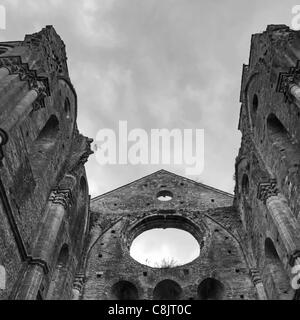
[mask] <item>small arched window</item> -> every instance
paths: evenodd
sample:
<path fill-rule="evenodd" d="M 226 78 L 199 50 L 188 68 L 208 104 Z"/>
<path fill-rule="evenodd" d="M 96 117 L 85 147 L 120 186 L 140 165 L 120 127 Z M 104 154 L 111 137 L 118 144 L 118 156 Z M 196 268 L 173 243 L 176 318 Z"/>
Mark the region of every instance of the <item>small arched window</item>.
<path fill-rule="evenodd" d="M 257 115 L 256 114 L 258 109 L 258 98 L 257 94 L 255 94 L 253 95 L 252 104 L 252 110 L 253 114 Z"/>
<path fill-rule="evenodd" d="M 70 102 L 68 98 L 66 98 L 64 104 L 64 109 L 66 116 L 67 119 L 70 119 L 71 115 L 71 106 Z"/>
<path fill-rule="evenodd" d="M 171 191 L 167 190 L 162 190 L 158 192 L 156 198 L 160 201 L 168 201 L 172 200 L 173 196 L 173 193 Z"/>
<path fill-rule="evenodd" d="M 267 119 L 267 123 L 268 135 L 269 139 L 274 140 L 287 139 L 289 135 L 283 124 L 281 122 L 276 116 L 275 114 L 270 114 Z"/>
<path fill-rule="evenodd" d="M 58 140 L 59 128 L 59 122 L 56 116 L 52 115 L 48 120 L 40 132 L 38 136 L 31 146 L 30 158 L 32 163 L 32 168 L 34 172 L 40 170 L 40 171 L 44 170 L 47 165 L 51 159 L 53 155 L 53 151 L 55 147 Z"/>
<path fill-rule="evenodd" d="M 69 249 L 67 244 L 64 244 L 61 248 L 58 258 L 57 262 L 57 266 L 64 267 L 67 265 L 69 257 Z"/>
<path fill-rule="evenodd" d="M 254 96 L 249 97 L 250 113 L 253 127 L 255 127 L 256 120 L 258 107 L 259 105 L 258 95 L 256 93 L 252 95 Z"/>
<path fill-rule="evenodd" d="M 247 174 L 244 174 L 242 178 L 241 187 L 242 187 L 242 191 L 243 195 L 248 196 L 249 192 L 249 179 Z"/>

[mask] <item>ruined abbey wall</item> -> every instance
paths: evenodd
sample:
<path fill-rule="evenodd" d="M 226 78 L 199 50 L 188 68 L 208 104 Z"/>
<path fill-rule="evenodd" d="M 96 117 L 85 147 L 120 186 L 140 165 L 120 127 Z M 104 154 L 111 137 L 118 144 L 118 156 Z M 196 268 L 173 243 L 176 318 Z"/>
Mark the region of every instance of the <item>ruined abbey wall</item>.
<path fill-rule="evenodd" d="M 256 291 L 249 274 L 249 265 L 242 248 L 243 234 L 242 225 L 237 212 L 232 205 L 234 196 L 162 170 L 102 196 L 96 198 L 91 201 L 91 230 L 86 265 L 86 277 L 82 299 L 123 299 L 127 298 L 144 299 L 212 299 L 217 297 L 225 299 L 255 299 Z M 200 256 L 193 261 L 185 265 L 172 268 L 155 268 L 144 265 L 136 261 L 130 256 L 129 251 L 132 242 L 140 233 L 153 228 L 174 228 L 174 227 L 188 231 L 196 238 L 200 245 Z M 166 193 L 173 198 L 169 201 L 162 201 L 158 199 L 159 195 Z M 169 290 L 163 288 L 164 282 Z M 170 289 L 174 287 L 174 292 Z"/>
<path fill-rule="evenodd" d="M 0 290 L 0 299 L 71 298 L 74 276 L 79 265 L 88 223 L 88 205 L 89 201 L 87 181 L 83 164 L 87 160 L 90 140 L 79 134 L 76 124 L 77 108 L 77 96 L 69 78 L 66 60 L 65 45 L 51 26 L 36 34 L 26 36 L 24 41 L 0 43 L 0 137 L 1 155 L 0 178 L 0 264 L 5 275 L 5 287 Z"/>
<path fill-rule="evenodd" d="M 236 164 L 236 196 L 238 206 L 255 262 L 262 276 L 267 294 L 269 299 L 292 299 L 294 292 L 289 283 L 294 276 L 291 271 L 299 254 L 299 240 L 300 234 L 299 223 L 300 195 L 299 191 L 300 183 L 300 107 L 299 100 L 295 94 L 299 80 L 300 38 L 299 32 L 293 31 L 286 26 L 271 26 L 261 34 L 257 34 L 252 36 L 249 64 L 244 65 L 241 90 L 241 111 L 239 127 L 242 133 L 242 143 Z"/>
<path fill-rule="evenodd" d="M 76 125 L 77 109 L 77 96 L 69 77 L 64 43 L 51 25 L 37 33 L 25 36 L 23 41 L 0 42 L 0 299 L 84 299 L 161 299 L 195 300 L 224 299 L 274 299 L 284 300 L 299 299 L 300 241 L 299 195 L 300 139 L 300 34 L 283 25 L 270 25 L 264 33 L 252 35 L 249 63 L 243 67 L 240 98 L 241 104 L 239 128 L 243 136 L 235 167 L 236 188 L 233 195 L 162 170 L 90 200 L 84 165 L 91 153 L 90 146 L 92 140 L 80 134 Z M 190 263 L 178 267 L 153 268 L 135 261 L 129 254 L 131 243 L 140 234 L 148 229 L 173 227 L 188 231 L 196 238 L 200 246 L 200 255 Z M 170 196 L 169 201 L 159 201 L 161 195 Z"/>

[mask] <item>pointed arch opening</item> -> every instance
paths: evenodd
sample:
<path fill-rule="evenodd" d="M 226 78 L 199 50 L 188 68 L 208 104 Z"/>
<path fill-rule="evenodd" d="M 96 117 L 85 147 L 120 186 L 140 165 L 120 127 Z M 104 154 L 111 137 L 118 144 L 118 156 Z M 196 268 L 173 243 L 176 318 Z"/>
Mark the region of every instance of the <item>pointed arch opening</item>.
<path fill-rule="evenodd" d="M 200 300 L 223 300 L 225 296 L 225 288 L 223 284 L 219 281 L 213 278 L 208 278 L 204 280 L 199 284 L 197 292 L 199 301 Z"/>
<path fill-rule="evenodd" d="M 33 172 L 43 172 L 51 160 L 53 156 L 55 147 L 58 140 L 59 130 L 59 122 L 56 116 L 52 114 L 40 132 L 38 136 L 32 145 L 30 153 L 30 157 L 32 165 Z"/>
<path fill-rule="evenodd" d="M 67 244 L 63 244 L 61 248 L 58 256 L 55 268 L 53 272 L 52 278 L 47 295 L 47 299 L 50 300 L 59 300 L 64 299 L 65 295 L 65 289 L 68 276 L 68 269 L 69 257 L 70 253 L 69 252 L 69 248 Z"/>
<path fill-rule="evenodd" d="M 292 300 L 294 295 L 294 291 L 290 285 L 290 280 L 273 242 L 269 237 L 265 241 L 265 262 L 263 271 L 263 275 L 265 286 L 269 300 Z"/>
<path fill-rule="evenodd" d="M 172 280 L 168 279 L 167 279 L 158 283 L 155 288 L 153 292 L 153 299 L 156 300 L 180 300 L 182 293 L 182 289 L 178 283 Z"/>
<path fill-rule="evenodd" d="M 123 280 L 118 282 L 113 285 L 111 291 L 112 299 L 119 300 L 138 300 L 138 291 L 135 285 L 128 281 L 125 281 Z"/>

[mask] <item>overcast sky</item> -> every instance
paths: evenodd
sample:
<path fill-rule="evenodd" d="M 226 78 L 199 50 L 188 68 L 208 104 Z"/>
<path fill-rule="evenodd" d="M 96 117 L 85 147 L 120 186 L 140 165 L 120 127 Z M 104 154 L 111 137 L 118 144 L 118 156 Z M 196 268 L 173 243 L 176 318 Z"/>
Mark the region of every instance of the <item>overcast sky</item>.
<path fill-rule="evenodd" d="M 189 233 L 182 230 L 168 228 L 166 229 L 155 229 L 149 230 L 141 234 L 133 241 L 130 252 L 132 257 L 141 263 L 154 267 L 162 266 L 161 261 L 169 262 L 171 266 L 178 265 L 182 265 L 191 262 L 200 255 L 200 248 L 196 239 Z"/>
<path fill-rule="evenodd" d="M 25 33 L 34 33 L 49 24 L 53 25 L 66 43 L 70 75 L 78 95 L 78 125 L 82 133 L 95 139 L 97 132 L 103 128 L 111 128 L 117 130 L 119 120 L 127 120 L 129 128 L 142 128 L 146 130 L 156 128 L 205 129 L 205 167 L 201 176 L 189 176 L 194 179 L 229 192 L 233 191 L 234 160 L 237 154 L 240 142 L 240 134 L 237 129 L 239 112 L 239 94 L 242 64 L 248 61 L 251 34 L 263 31 L 268 24 L 284 23 L 290 26 L 292 17 L 291 8 L 297 3 L 287 0 L 268 1 L 218 0 L 71 0 L 1 0 L 0 4 L 5 5 L 7 10 L 7 29 L 0 32 L 0 40 L 22 40 Z M 112 166 L 100 166 L 92 154 L 86 167 L 89 180 L 90 192 L 93 197 L 157 170 L 163 167 L 181 175 L 185 175 L 185 166 L 138 165 Z"/>
<path fill-rule="evenodd" d="M 81 132 L 85 135 L 95 139 L 97 132 L 103 128 L 117 129 L 119 120 L 127 120 L 129 128 L 141 128 L 148 130 L 158 128 L 205 129 L 205 167 L 202 175 L 188 177 L 228 192 L 233 192 L 234 163 L 240 143 L 240 134 L 237 129 L 240 105 L 239 99 L 242 64 L 248 62 L 251 34 L 261 32 L 270 24 L 284 24 L 291 25 L 292 16 L 291 9 L 296 4 L 295 0 L 254 0 L 248 1 L 238 0 L 64 0 L 0 0 L 7 10 L 7 30 L 0 30 L 0 41 L 11 40 L 22 40 L 25 34 L 38 31 L 46 25 L 53 25 L 66 44 L 70 75 L 78 95 L 78 125 Z M 185 176 L 185 166 L 152 166 L 148 165 L 132 166 L 100 166 L 92 155 L 86 166 L 91 196 L 96 196 L 162 168 Z"/>

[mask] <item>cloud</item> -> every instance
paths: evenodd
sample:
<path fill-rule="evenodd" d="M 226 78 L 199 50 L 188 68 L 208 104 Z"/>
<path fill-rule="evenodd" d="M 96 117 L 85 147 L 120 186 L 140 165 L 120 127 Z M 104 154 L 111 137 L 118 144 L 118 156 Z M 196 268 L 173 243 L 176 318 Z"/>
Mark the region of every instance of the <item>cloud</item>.
<path fill-rule="evenodd" d="M 239 111 L 239 95 L 242 64 L 248 61 L 251 34 L 263 31 L 268 23 L 291 23 L 293 1 L 269 0 L 238 1 L 234 0 L 219 1 L 141 0 L 86 0 L 82 1 L 66 0 L 62 1 L 54 0 L 3 0 L 3 4 L 7 7 L 7 30 L 0 32 L 0 40 L 22 40 L 25 34 L 34 32 L 51 23 L 66 43 L 70 75 L 77 91 L 79 104 L 78 117 L 79 128 L 86 135 L 95 138 L 99 129 L 107 127 L 117 130 L 119 120 L 127 120 L 130 128 L 142 128 L 150 132 L 151 128 L 205 129 L 205 169 L 201 177 L 190 177 L 229 192 L 233 191 L 234 160 L 240 143 L 240 134 L 237 130 Z M 185 176 L 184 164 L 180 166 L 112 166 L 100 167 L 92 155 L 86 167 L 92 196 L 96 196 L 98 192 L 105 192 L 161 168 L 169 169 Z"/>
<path fill-rule="evenodd" d="M 240 134 L 237 130 L 239 111 L 239 95 L 242 65 L 248 61 L 251 34 L 263 31 L 269 23 L 283 23 L 290 25 L 292 18 L 291 9 L 296 3 L 291 0 L 254 0 L 250 2 L 245 0 L 204 1 L 194 0 L 185 1 L 179 0 L 76 0 L 2 0 L 7 10 L 7 29 L 0 32 L 0 41 L 22 40 L 26 34 L 38 31 L 46 25 L 53 25 L 66 43 L 70 75 L 79 97 L 78 124 L 81 132 L 95 139 L 98 130 L 107 127 L 117 130 L 119 120 L 128 120 L 129 128 L 142 128 L 148 131 L 156 128 L 205 129 L 205 169 L 201 176 L 192 178 L 229 192 L 233 191 L 234 160 L 240 144 Z M 162 168 L 185 176 L 185 165 L 111 166 L 99 166 L 93 154 L 86 166 L 91 196 L 96 196 Z M 197 249 L 192 250 L 182 234 L 179 238 L 170 233 L 165 239 L 174 239 L 172 244 L 162 246 L 163 241 L 157 234 L 145 238 L 135 251 L 141 259 L 160 260 L 165 257 L 176 256 L 178 260 L 191 259 L 190 254 L 196 255 Z"/>

